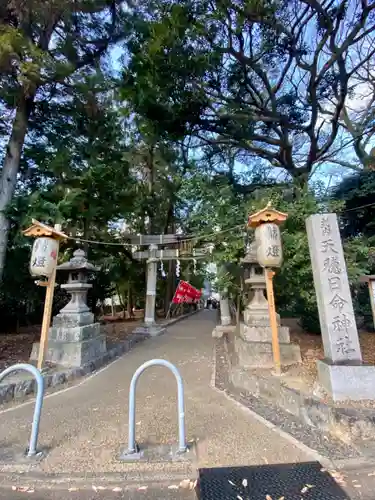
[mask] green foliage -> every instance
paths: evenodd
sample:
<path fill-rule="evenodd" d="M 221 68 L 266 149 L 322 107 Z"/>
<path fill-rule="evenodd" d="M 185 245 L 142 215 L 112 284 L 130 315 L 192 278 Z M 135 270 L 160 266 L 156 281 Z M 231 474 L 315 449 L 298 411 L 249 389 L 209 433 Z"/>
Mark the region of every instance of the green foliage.
<path fill-rule="evenodd" d="M 312 214 L 327 211 L 327 207 L 321 203 L 314 193 L 306 192 L 291 204 L 280 203 L 278 208 L 290 214 L 282 230 L 284 261 L 282 268 L 275 278 L 277 304 L 282 314 L 300 318 L 301 324 L 308 332 L 319 332 L 320 330 L 310 257 L 305 225 L 305 219 Z M 374 272 L 374 250 L 371 245 L 371 240 L 362 235 L 344 240 L 344 252 L 354 305 L 358 319 L 363 316 L 368 325 L 370 314 L 368 296 L 364 297 L 363 286 L 359 282 L 359 277 Z"/>
<path fill-rule="evenodd" d="M 282 234 L 284 261 L 281 270 L 276 274 L 275 283 L 275 290 L 277 307 L 282 315 L 287 315 L 299 318 L 302 326 L 309 332 L 319 332 L 320 328 L 319 323 L 314 285 L 306 231 L 305 221 L 308 216 L 322 211 L 314 194 L 305 190 L 293 203 L 287 203 L 280 201 L 277 208 L 288 213 L 288 218 L 282 228 Z"/>
<path fill-rule="evenodd" d="M 374 236 L 369 238 L 363 235 L 348 238 L 344 243 L 344 249 L 349 281 L 351 289 L 354 309 L 358 320 L 363 322 L 366 327 L 372 330 L 374 328 L 368 289 L 367 285 L 360 283 L 359 278 L 365 275 L 373 275 L 375 272 L 375 240 Z"/>
<path fill-rule="evenodd" d="M 343 225 L 342 230 L 344 237 L 351 237 L 359 235 L 373 236 L 375 229 L 375 171 L 361 171 L 345 177 L 339 185 L 334 189 L 332 194 L 333 198 L 342 202 L 342 207 L 341 220 Z"/>
<path fill-rule="evenodd" d="M 152 14 L 148 16 L 141 7 L 137 25 L 129 44 L 130 62 L 123 75 L 123 96 L 134 103 L 135 111 L 150 120 L 161 136 L 165 133 L 177 139 L 190 135 L 196 137 L 202 145 L 208 144 L 237 148 L 252 158 L 261 158 L 270 165 L 280 167 L 301 184 L 306 183 L 314 167 L 327 158 L 338 135 L 340 115 L 346 98 L 357 81 L 351 55 L 356 54 L 356 69 L 365 67 L 372 54 L 371 49 L 366 52 L 361 41 L 365 37 L 371 47 L 371 10 L 362 5 L 354 19 L 345 2 L 339 2 L 336 9 L 314 2 L 305 2 L 269 1 L 209 2 L 164 0 L 153 2 Z M 322 132 L 318 119 L 322 112 L 329 117 Z"/>
<path fill-rule="evenodd" d="M 45 289 L 36 286 L 30 275 L 28 267 L 31 249 L 29 245 L 17 246 L 11 244 L 8 249 L 8 253 L 9 263 L 4 274 L 4 279 L 0 288 L 0 312 L 2 319 L 2 331 L 12 330 L 18 326 L 28 322 L 33 323 L 39 323 L 42 318 Z"/>
<path fill-rule="evenodd" d="M 135 182 L 129 172 L 130 166 L 126 158 L 128 150 L 124 143 L 122 126 L 119 114 L 114 111 L 110 100 L 104 96 L 93 93 L 91 86 L 92 82 L 88 81 L 86 87 L 72 95 L 73 99 L 65 104 L 49 105 L 48 117 L 43 124 L 35 124 L 33 131 L 32 142 L 28 143 L 24 156 L 25 167 L 29 171 L 36 171 L 44 176 L 45 187 L 30 194 L 30 203 L 40 218 L 48 222 L 64 221 L 64 225 L 82 231 L 86 240 L 96 233 L 96 228 L 104 225 L 109 221 L 114 221 L 123 216 L 124 212 L 131 206 L 135 191 Z"/>
<path fill-rule="evenodd" d="M 272 200 L 273 206 L 281 211 L 288 213 L 288 218 L 281 228 L 282 234 L 284 260 L 281 268 L 275 275 L 275 289 L 276 303 L 278 310 L 282 315 L 300 318 L 301 326 L 308 331 L 314 333 L 319 333 L 320 329 L 315 292 L 305 223 L 308 216 L 314 214 L 330 210 L 326 203 L 322 203 L 316 193 L 310 190 L 301 190 L 293 201 L 288 201 L 285 196 L 285 191 L 278 188 L 263 190 L 263 196 L 249 203 L 249 213 L 254 212 L 265 206 L 268 200 Z M 359 236 L 344 240 L 344 251 L 355 310 L 360 320 L 362 316 L 368 326 L 371 317 L 368 297 L 359 281 L 359 276 L 374 273 L 374 250 L 372 246 L 374 239 L 363 236 Z"/>
<path fill-rule="evenodd" d="M 217 288 L 234 298 L 243 293 L 241 262 L 249 236 L 245 227 L 248 214 L 264 207 L 268 201 L 290 215 L 282 228 L 284 262 L 275 279 L 277 308 L 282 314 L 297 316 L 308 332 L 320 331 L 305 224 L 308 215 L 329 210 L 339 212 L 347 264 L 356 312 L 367 322 L 370 314 L 367 290 L 357 282 L 360 275 L 374 273 L 374 172 L 360 173 L 345 179 L 329 196 L 316 186 L 306 186 L 313 167 L 328 160 L 336 138 L 341 102 L 349 92 L 343 67 L 349 70 L 351 57 L 337 63 L 337 43 L 360 24 L 347 22 L 348 11 L 329 11 L 313 3 L 296 2 L 294 10 L 287 1 L 193 2 L 189 0 L 152 0 L 124 9 L 122 1 L 87 0 L 74 5 L 68 0 L 51 0 L 47 10 L 43 1 L 9 0 L 0 6 L 0 104 L 4 117 L 0 124 L 0 133 L 5 140 L 0 156 L 6 157 L 11 118 L 26 98 L 28 133 L 22 153 L 15 196 L 6 211 L 11 222 L 8 261 L 0 294 L 0 311 L 5 324 L 40 320 L 45 290 L 36 287 L 27 270 L 31 243 L 19 234 L 33 217 L 50 224 L 60 222 L 72 239 L 62 245 L 61 260 L 69 259 L 80 238 L 90 260 L 101 268 L 97 275 L 90 278 L 94 285 L 89 298 L 93 310 L 107 297 L 117 292 L 124 309 L 133 305 L 144 306 L 145 264 L 135 263 L 127 246 L 96 245 L 89 240 L 111 243 L 120 240 L 119 230 L 124 224 L 131 233 L 194 233 L 193 245 L 214 244 L 212 259 L 218 269 Z M 110 74 L 106 51 L 110 45 L 128 37 L 120 82 Z M 178 281 L 173 268 L 165 265 L 168 276 L 158 280 L 158 306 L 167 305 Z M 192 262 L 181 262 L 181 276 L 199 289 L 210 272 L 201 261 L 194 276 Z M 334 113 L 321 130 L 316 122 L 326 104 Z M 365 11 L 354 41 L 360 38 L 369 20 Z M 57 291 L 55 307 L 60 308 L 67 296 Z M 359 48 L 354 44 L 346 54 Z M 359 66 L 364 55 L 358 54 Z"/>
<path fill-rule="evenodd" d="M 43 0 L 5 0 L 0 7 L 0 105 L 12 110 L 18 107 L 24 98 L 29 99 L 31 105 L 34 101 L 40 104 L 58 98 L 63 99 L 66 95 L 66 83 L 71 89 L 72 75 L 77 79 L 92 66 L 97 64 L 112 44 L 126 37 L 124 26 L 127 16 L 122 8 L 124 1 L 105 2 L 94 0 L 72 4 L 71 0 L 50 0 L 47 9 Z M 31 107 L 26 117 L 30 117 Z"/>

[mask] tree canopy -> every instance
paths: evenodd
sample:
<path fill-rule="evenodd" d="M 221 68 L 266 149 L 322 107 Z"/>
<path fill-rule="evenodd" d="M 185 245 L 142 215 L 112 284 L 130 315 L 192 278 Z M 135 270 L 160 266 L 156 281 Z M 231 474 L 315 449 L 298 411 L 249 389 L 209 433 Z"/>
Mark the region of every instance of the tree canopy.
<path fill-rule="evenodd" d="M 4 151 L 2 155 L 3 161 L 0 183 L 0 279 L 3 272 L 9 226 L 9 222 L 6 212 L 16 188 L 22 151 L 29 128 L 31 118 L 37 114 L 41 120 L 46 103 L 62 101 L 72 86 L 79 84 L 84 74 L 95 69 L 111 44 L 119 42 L 126 36 L 124 13 L 124 2 L 119 0 L 104 1 L 100 0 L 92 0 L 73 2 L 69 0 L 45 2 L 38 0 L 6 0 L 0 7 L 0 102 L 3 117 L 0 132 L 3 136 Z"/>
<path fill-rule="evenodd" d="M 234 297 L 245 293 L 238 267 L 252 233 L 246 230 L 247 214 L 263 207 L 269 201 L 290 215 L 283 229 L 285 262 L 276 278 L 276 299 L 281 313 L 298 316 L 311 330 L 318 330 L 317 313 L 304 219 L 313 212 L 336 211 L 339 217 L 356 308 L 362 317 L 369 314 L 358 278 L 362 274 L 373 272 L 374 142 L 375 3 L 365 0 L 276 0 L 202 0 L 153 0 L 134 3 L 118 0 L 50 1 L 8 0 L 0 6 L 0 156 L 2 163 L 0 186 L 0 311 L 12 326 L 18 316 L 32 322 L 40 316 L 43 294 L 28 274 L 28 261 L 31 242 L 20 234 L 33 217 L 50 224 L 61 223 L 70 239 L 62 246 L 61 259 L 68 259 L 76 246 L 82 246 L 101 270 L 94 282 L 92 306 L 116 293 L 125 309 L 144 302 L 145 265 L 134 261 L 131 246 L 124 233 L 158 234 L 177 233 L 188 235 L 189 242 L 197 247 L 211 242 L 214 248 L 212 259 L 221 271 L 222 284 Z M 175 262 L 164 265 L 165 276 L 159 270 L 158 295 L 161 306 L 167 307 L 178 280 Z M 181 262 L 181 276 L 200 287 L 206 274 L 206 263 Z M 328 169 L 334 164 L 341 182 L 334 186 Z M 57 295 L 56 309 L 65 297 Z"/>
<path fill-rule="evenodd" d="M 290 177 L 305 183 L 316 167 L 335 158 L 335 142 L 342 137 L 341 125 L 349 135 L 356 135 L 345 122 L 351 99 L 375 53 L 375 41 L 373 36 L 375 7 L 373 3 L 350 1 L 333 2 L 285 1 L 194 2 L 154 2 L 151 15 L 143 17 L 142 29 L 135 33 L 129 44 L 132 58 L 124 73 L 124 91 L 135 103 L 137 112 L 145 115 L 162 130 L 179 137 L 189 134 L 197 138 L 201 144 L 240 150 L 247 164 L 251 164 L 254 158 L 263 159 L 274 167 L 283 169 Z M 366 142 L 371 141 L 373 99 L 370 95 L 367 109 L 360 123 L 366 128 Z M 362 163 L 368 163 L 360 152 L 364 145 L 359 139 L 354 141 L 354 151 Z"/>

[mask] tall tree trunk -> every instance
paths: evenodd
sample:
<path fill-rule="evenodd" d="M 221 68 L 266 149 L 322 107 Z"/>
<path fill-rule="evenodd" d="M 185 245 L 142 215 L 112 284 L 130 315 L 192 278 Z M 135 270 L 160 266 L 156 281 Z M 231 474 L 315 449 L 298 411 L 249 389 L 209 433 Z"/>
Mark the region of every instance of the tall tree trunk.
<path fill-rule="evenodd" d="M 119 302 L 122 310 L 123 318 L 124 320 L 126 317 L 126 305 L 123 299 L 123 296 L 121 295 L 119 287 L 116 284 L 116 290 Z"/>
<path fill-rule="evenodd" d="M 131 288 L 130 291 L 130 301 L 131 317 L 133 318 L 135 317 L 134 313 L 135 301 L 133 290 L 133 288 Z"/>
<path fill-rule="evenodd" d="M 2 280 L 4 271 L 7 246 L 9 234 L 10 222 L 7 217 L 6 212 L 13 197 L 15 191 L 20 163 L 20 159 L 28 126 L 28 119 L 30 115 L 34 100 L 34 96 L 22 99 L 16 111 L 11 133 L 6 150 L 6 154 L 4 159 L 0 183 L 0 281 Z"/>
<path fill-rule="evenodd" d="M 148 234 L 154 234 L 155 230 L 155 215 L 154 208 L 155 199 L 154 201 L 155 191 L 155 186 L 156 174 L 154 162 L 154 156 L 155 144 L 152 144 L 149 149 L 148 153 L 147 164 L 147 182 L 149 198 L 150 202 L 147 212 L 149 219 Z"/>
<path fill-rule="evenodd" d="M 241 316 L 241 294 L 239 293 L 237 297 L 237 301 L 236 318 L 236 325 L 238 325 L 239 327 Z"/>
<path fill-rule="evenodd" d="M 128 318 L 129 320 L 132 316 L 132 299 L 131 301 L 132 294 L 131 285 L 129 282 L 128 286 L 127 303 L 127 312 Z"/>

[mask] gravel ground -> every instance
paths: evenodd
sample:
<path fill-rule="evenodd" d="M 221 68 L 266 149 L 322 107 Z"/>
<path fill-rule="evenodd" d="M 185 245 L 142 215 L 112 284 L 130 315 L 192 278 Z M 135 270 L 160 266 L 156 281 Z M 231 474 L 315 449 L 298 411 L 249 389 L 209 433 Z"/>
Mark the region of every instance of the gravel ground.
<path fill-rule="evenodd" d="M 316 359 L 324 359 L 324 353 L 321 335 L 311 334 L 303 331 L 296 323 L 296 319 L 283 319 L 281 323 L 290 327 L 291 337 L 291 342 L 299 345 L 301 350 L 302 363 L 288 368 L 287 373 L 284 379 L 284 383 L 292 387 L 297 382 L 299 390 L 308 393 L 312 393 L 314 389 L 317 379 L 317 372 Z M 359 332 L 359 340 L 364 364 L 375 365 L 375 333 L 361 330 Z M 337 407 L 367 409 L 375 409 L 375 401 L 371 400 L 355 401 L 346 401 L 334 402 L 331 397 L 322 390 L 320 390 L 320 396 L 323 401 L 329 404 Z"/>
<path fill-rule="evenodd" d="M 216 358 L 216 364 L 215 381 L 216 387 L 224 391 L 234 399 L 263 417 L 284 431 L 290 434 L 310 448 L 317 451 L 320 454 L 334 460 L 341 459 L 355 458 L 360 456 L 358 452 L 353 448 L 345 444 L 341 441 L 330 436 L 319 434 L 317 430 L 312 431 L 312 428 L 302 424 L 298 418 L 267 401 L 255 397 L 244 391 L 240 391 L 231 384 L 229 380 L 229 369 L 226 352 L 223 339 L 218 339 L 215 344 Z"/>

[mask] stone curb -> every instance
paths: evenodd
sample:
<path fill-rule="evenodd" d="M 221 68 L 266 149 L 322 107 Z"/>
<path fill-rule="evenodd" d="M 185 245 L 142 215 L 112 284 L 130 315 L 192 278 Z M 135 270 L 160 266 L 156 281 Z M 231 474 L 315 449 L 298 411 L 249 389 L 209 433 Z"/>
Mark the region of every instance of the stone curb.
<path fill-rule="evenodd" d="M 255 374 L 250 375 L 238 369 L 231 369 L 231 381 L 234 386 L 243 388 L 256 397 L 260 397 L 276 404 L 281 408 L 296 416 L 304 423 L 323 432 L 329 433 L 347 443 L 351 443 L 359 447 L 366 442 L 372 441 L 375 437 L 375 411 L 350 407 L 336 407 L 314 397 L 310 397 L 295 389 L 286 386 L 274 377 L 265 378 Z"/>
<path fill-rule="evenodd" d="M 81 367 L 69 368 L 53 373 L 48 373 L 43 374 L 45 389 L 56 387 L 88 375 L 96 371 L 100 368 L 131 350 L 137 344 L 145 340 L 150 337 L 143 334 L 131 332 L 126 339 L 111 349 L 102 357 Z M 0 405 L 13 401 L 22 401 L 28 396 L 36 392 L 36 383 L 35 379 L 31 379 L 7 384 L 0 384 Z M 167 328 L 178 322 L 183 320 L 201 311 L 202 310 L 198 309 L 179 317 L 170 320 L 162 325 Z"/>
<path fill-rule="evenodd" d="M 338 468 L 346 467 L 350 461 L 351 466 L 357 467 L 361 460 L 365 459 L 368 466 L 369 456 L 365 457 L 358 448 L 351 443 L 342 440 L 328 432 L 324 432 L 316 425 L 314 429 L 300 418 L 280 405 L 278 402 L 263 394 L 233 383 L 233 373 L 236 369 L 230 364 L 233 362 L 225 344 L 226 339 L 217 339 L 215 343 L 215 364 L 213 384 L 217 389 L 224 392 L 235 401 L 259 416 L 281 432 L 290 436 L 294 440 L 310 449 L 314 453 L 320 455 L 320 461 L 324 460 L 325 467 Z"/>
<path fill-rule="evenodd" d="M 47 491 L 54 492 L 66 492 L 73 487 L 74 494 L 77 495 L 90 491 L 91 495 L 89 498 L 92 499 L 101 493 L 112 498 L 113 487 L 118 487 L 122 489 L 117 492 L 116 499 L 126 498 L 130 498 L 134 500 L 133 494 L 142 491 L 138 488 L 146 486 L 146 490 L 137 498 L 147 500 L 154 489 L 165 489 L 169 492 L 176 494 L 176 499 L 182 500 L 185 496 L 181 497 L 180 495 L 189 494 L 188 498 L 192 498 L 193 490 L 180 484 L 189 481 L 195 483 L 198 478 L 198 470 L 195 469 L 191 472 L 175 472 L 171 473 L 155 472 L 142 473 L 136 472 L 132 475 L 126 474 L 126 482 L 123 473 L 113 474 L 101 473 L 99 479 L 96 475 L 76 477 L 66 474 L 42 474 L 38 476 L 34 473 L 21 473 L 23 475 L 7 473 L 0 473 L 0 494 L 4 491 L 8 491 L 8 498 L 12 498 L 10 492 L 13 486 L 27 485 L 42 494 Z M 129 497 L 117 496 L 122 492 L 123 494 L 130 493 L 134 493 Z M 174 489 L 168 490 L 169 485 L 174 485 Z M 166 493 L 164 499 L 170 498 Z M 73 496 L 79 500 L 80 496 Z M 25 497 L 23 492 L 19 495 Z M 155 497 L 160 500 L 160 496 Z M 36 499 L 41 500 L 39 496 Z M 6 498 L 1 496 L 1 499 Z M 55 496 L 47 498 L 54 498 Z"/>
<path fill-rule="evenodd" d="M 234 387 L 244 390 L 255 397 L 264 400 L 297 417 L 302 423 L 323 433 L 327 433 L 339 439 L 345 443 L 353 445 L 360 451 L 364 453 L 373 451 L 370 446 L 375 437 L 375 412 L 371 410 L 348 407 L 338 407 L 325 402 L 317 397 L 307 395 L 284 384 L 282 379 L 274 376 L 267 377 L 254 373 L 250 373 L 238 367 L 231 365 L 230 356 L 226 346 L 227 358 L 229 365 L 229 378 Z M 225 345 L 226 340 L 224 335 Z"/>
<path fill-rule="evenodd" d="M 169 321 L 161 326 L 168 327 L 172 325 L 198 313 L 204 310 L 205 309 L 197 309 L 186 314 L 175 318 L 171 318 Z"/>

